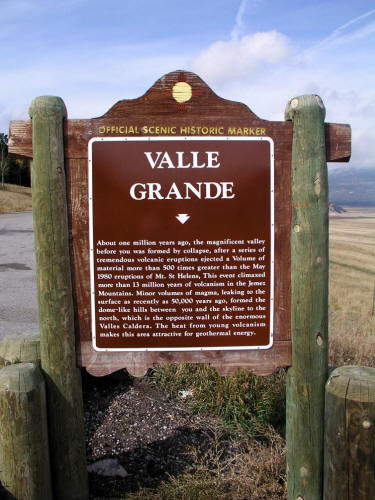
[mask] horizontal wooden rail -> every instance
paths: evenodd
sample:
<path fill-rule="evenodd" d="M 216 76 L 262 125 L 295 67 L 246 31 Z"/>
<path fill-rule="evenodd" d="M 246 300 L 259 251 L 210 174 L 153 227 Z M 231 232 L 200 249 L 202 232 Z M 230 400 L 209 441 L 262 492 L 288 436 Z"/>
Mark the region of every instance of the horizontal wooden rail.
<path fill-rule="evenodd" d="M 82 158 L 82 149 L 75 146 L 78 136 L 80 140 L 88 143 L 89 139 L 98 135 L 95 130 L 109 123 L 113 125 L 117 119 L 100 118 L 90 120 L 67 120 L 65 132 L 68 145 L 65 152 L 65 158 L 72 159 Z M 351 126 L 346 124 L 325 123 L 326 162 L 348 162 L 351 155 Z M 15 156 L 33 158 L 32 139 L 32 129 L 31 120 L 10 122 L 8 151 Z M 87 122 L 95 122 L 95 127 L 88 130 L 86 126 Z M 124 120 L 120 120 L 122 125 Z"/>

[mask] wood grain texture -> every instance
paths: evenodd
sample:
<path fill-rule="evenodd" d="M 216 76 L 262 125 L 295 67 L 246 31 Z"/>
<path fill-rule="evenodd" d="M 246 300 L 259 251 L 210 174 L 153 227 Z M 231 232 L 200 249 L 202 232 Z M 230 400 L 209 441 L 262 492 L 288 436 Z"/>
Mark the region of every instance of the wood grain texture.
<path fill-rule="evenodd" d="M 350 125 L 344 124 L 338 124 L 326 123 L 325 126 L 326 162 L 349 162 L 351 155 L 351 129 Z"/>
<path fill-rule="evenodd" d="M 116 103 L 103 117 L 108 118 L 142 117 L 147 119 L 155 117 L 180 114 L 199 118 L 207 116 L 212 119 L 221 119 L 223 115 L 229 115 L 242 117 L 252 122 L 257 118 L 255 114 L 250 111 L 247 106 L 241 103 L 226 100 L 216 95 L 213 91 L 200 77 L 193 73 L 181 70 L 177 70 L 163 76 L 158 80 L 154 84 L 144 95 L 136 99 L 128 100 L 122 100 Z M 192 98 L 185 103 L 180 104 L 176 102 L 172 95 L 173 86 L 178 82 L 185 82 L 192 86 Z M 209 114 L 204 112 L 209 109 Z"/>
<path fill-rule="evenodd" d="M 91 374 L 97 376 L 103 376 L 125 367 L 131 375 L 139 377 L 144 376 L 149 368 L 157 364 L 176 363 L 206 363 L 214 367 L 220 375 L 231 375 L 241 368 L 249 370 L 259 375 L 267 375 L 273 373 L 279 366 L 287 366 L 291 364 L 291 342 L 285 341 L 275 343 L 272 349 L 249 351 L 230 351 L 194 351 L 190 353 L 182 352 L 135 352 L 131 353 L 121 352 L 113 353 L 97 352 L 92 350 L 91 342 L 87 341 L 81 343 L 81 353 L 82 359 L 86 359 L 86 370 Z"/>
<path fill-rule="evenodd" d="M 31 120 L 18 121 L 14 120 L 10 121 L 9 130 L 8 146 L 8 150 L 9 154 L 16 156 L 31 158 L 33 157 L 32 136 L 32 125 Z"/>
<path fill-rule="evenodd" d="M 324 476 L 324 500 L 367 500 L 375 497 L 375 396 L 375 369 L 369 367 L 343 366 L 332 371 L 326 386 L 325 433 Z"/>
<path fill-rule="evenodd" d="M 190 74 L 184 77 L 179 72 L 170 74 L 168 78 L 159 80 L 143 97 L 133 101 L 121 101 L 100 119 L 84 120 L 69 120 L 65 127 L 65 147 L 67 179 L 69 224 L 75 302 L 78 363 L 93 374 L 104 375 L 121 368 L 127 368 L 132 375 L 144 375 L 148 368 L 166 359 L 170 362 L 210 362 L 223 374 L 233 373 L 239 366 L 261 374 L 272 373 L 279 366 L 287 366 L 291 364 L 290 325 L 290 240 L 289 236 L 291 215 L 290 177 L 292 124 L 284 122 L 270 122 L 258 119 L 245 105 L 218 98 L 196 75 Z M 136 126 L 140 132 L 142 126 L 151 124 L 166 127 L 221 126 L 226 132 L 229 127 L 237 129 L 252 128 L 265 129 L 267 135 L 275 141 L 275 255 L 275 309 L 274 334 L 275 346 L 268 350 L 257 350 L 196 353 L 170 352 L 167 356 L 162 353 L 97 353 L 91 346 L 91 320 L 89 257 L 88 194 L 88 165 L 87 161 L 88 141 L 97 134 L 98 127 L 110 123 L 114 126 Z M 186 78 L 193 88 L 197 87 L 196 102 L 193 94 L 192 102 L 184 110 L 170 97 L 170 91 L 177 78 Z M 153 111 L 149 117 L 151 101 Z M 213 364 L 215 358 L 220 361 Z"/>
<path fill-rule="evenodd" d="M 67 120 L 65 134 L 66 134 L 68 146 L 65 151 L 66 157 L 72 159 L 87 158 L 87 143 L 89 139 L 100 135 L 98 131 L 100 127 L 115 126 L 123 126 L 125 119 L 113 118 L 108 118 L 105 114 L 103 117 L 87 120 Z M 349 162 L 351 154 L 351 125 L 326 123 L 325 126 L 326 150 L 326 162 Z M 30 158 L 33 156 L 32 145 L 32 126 L 30 120 L 18 121 L 14 120 L 10 122 L 9 135 L 9 153 L 15 156 Z M 127 117 L 127 120 L 131 122 L 134 126 L 142 127 L 145 121 L 136 116 Z M 208 118 L 204 123 L 212 125 L 215 121 Z M 106 134 L 104 136 L 120 136 L 114 132 Z M 177 124 L 181 123 L 176 119 L 173 123 Z M 260 123 L 254 120 L 253 123 Z"/>
<path fill-rule="evenodd" d="M 292 201 L 293 205 L 291 235 L 292 317 L 292 342 L 293 366 L 288 370 L 287 383 L 287 412 L 286 431 L 288 475 L 288 499 L 320 499 L 323 491 L 323 452 L 324 386 L 327 379 L 328 365 L 328 184 L 326 163 L 324 123 L 325 109 L 320 97 L 313 95 L 305 95 L 293 99 L 288 103 L 285 115 L 287 120 L 293 120 L 292 187 Z"/>
<path fill-rule="evenodd" d="M 31 362 L 40 363 L 40 334 L 26 334 L 21 336 L 4 339 L 0 346 L 0 367 L 15 363 L 26 363 Z"/>
<path fill-rule="evenodd" d="M 2 485 L 9 494 L 9 498 L 14 498 L 20 500 L 52 500 L 52 495 L 49 454 L 45 384 L 39 367 L 31 363 L 18 363 L 0 369 L 0 480 Z"/>
<path fill-rule="evenodd" d="M 86 500 L 88 496 L 88 488 L 86 464 L 81 377 L 76 365 L 74 323 L 68 229 L 63 144 L 63 120 L 66 114 L 65 105 L 60 98 L 48 96 L 34 99 L 30 108 L 33 126 L 33 158 L 32 181 L 33 209 L 38 292 L 41 363 L 46 380 L 48 409 L 49 435 L 51 446 L 51 465 L 55 500 L 70 498 Z"/>

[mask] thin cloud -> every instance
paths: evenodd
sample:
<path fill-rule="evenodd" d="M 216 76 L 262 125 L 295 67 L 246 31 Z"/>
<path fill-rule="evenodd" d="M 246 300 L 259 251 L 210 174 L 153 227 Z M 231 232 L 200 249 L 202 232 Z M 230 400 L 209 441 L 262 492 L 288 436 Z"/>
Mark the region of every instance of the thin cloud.
<path fill-rule="evenodd" d="M 352 26 L 374 14 L 375 14 L 375 9 L 371 10 L 366 13 L 351 20 L 337 28 L 325 39 L 321 43 L 325 43 L 330 41 L 341 36 L 345 31 L 347 28 Z"/>
<path fill-rule="evenodd" d="M 375 30 L 375 23 L 373 22 L 366 24 L 353 32 L 347 29 L 357 25 L 366 19 L 370 17 L 375 15 L 375 8 L 359 16 L 352 19 L 333 30 L 331 34 L 326 37 L 316 44 L 306 50 L 302 53 L 307 55 L 312 52 L 322 49 L 323 47 L 335 42 L 345 41 L 349 38 L 358 38 L 372 34 Z"/>
<path fill-rule="evenodd" d="M 248 1 L 249 0 L 242 0 L 240 4 L 239 8 L 237 12 L 235 24 L 232 30 L 231 35 L 231 39 L 233 40 L 237 40 L 239 39 L 242 32 L 243 26 L 243 18 L 246 8 Z"/>
<path fill-rule="evenodd" d="M 246 10 L 250 9 L 254 11 L 264 0 L 251 0 L 250 5 L 248 0 L 242 0 L 236 14 L 235 24 L 231 32 L 231 40 L 239 40 L 244 30 L 244 21 L 243 21 Z"/>
<path fill-rule="evenodd" d="M 204 50 L 193 60 L 191 65 L 194 71 L 201 75 L 208 80 L 220 85 L 238 79 L 252 77 L 264 63 L 273 64 L 281 62 L 290 52 L 290 48 L 288 38 L 284 35 L 275 30 L 272 31 L 262 32 L 244 36 L 240 39 L 227 41 L 219 41 L 212 44 Z"/>

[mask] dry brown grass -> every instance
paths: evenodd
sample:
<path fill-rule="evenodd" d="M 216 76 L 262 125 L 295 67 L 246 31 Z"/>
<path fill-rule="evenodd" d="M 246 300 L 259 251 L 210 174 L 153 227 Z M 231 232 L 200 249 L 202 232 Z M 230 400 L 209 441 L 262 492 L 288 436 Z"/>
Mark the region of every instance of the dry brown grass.
<path fill-rule="evenodd" d="M 364 365 L 375 367 L 375 319 L 374 312 L 375 270 L 375 208 L 357 208 L 349 208 L 346 213 L 330 217 L 330 361 L 330 365 L 337 366 L 345 364 Z"/>
<path fill-rule="evenodd" d="M 9 184 L 5 184 L 3 189 L 0 188 L 0 213 L 20 212 L 25 211 L 31 211 L 32 209 L 31 188 Z"/>
<path fill-rule="evenodd" d="M 155 489 L 142 488 L 135 493 L 126 495 L 126 500 L 209 500 L 213 499 L 228 500 L 282 500 L 286 499 L 285 454 L 285 443 L 282 437 L 271 428 L 264 431 L 268 438 L 267 445 L 245 438 L 240 441 L 231 441 L 231 453 L 224 455 L 223 450 L 222 431 L 218 428 L 214 428 L 211 446 L 208 451 L 202 454 L 199 448 L 192 448 L 186 451 L 191 456 L 192 464 L 185 472 L 177 476 L 171 476 Z"/>

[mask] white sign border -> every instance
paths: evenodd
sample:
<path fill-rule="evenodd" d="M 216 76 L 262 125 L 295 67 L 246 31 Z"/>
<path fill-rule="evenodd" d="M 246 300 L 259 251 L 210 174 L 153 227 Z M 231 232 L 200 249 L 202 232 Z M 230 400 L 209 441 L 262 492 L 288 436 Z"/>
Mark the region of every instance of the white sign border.
<path fill-rule="evenodd" d="M 274 143 L 272 138 L 264 136 L 254 137 L 232 136 L 151 136 L 144 137 L 97 137 L 90 139 L 88 146 L 88 167 L 89 201 L 89 232 L 90 254 L 90 279 L 91 311 L 92 345 L 94 350 L 100 352 L 150 352 L 155 351 L 159 352 L 172 351 L 196 351 L 247 350 L 262 350 L 271 348 L 273 344 L 274 314 L 274 235 L 275 231 L 274 220 Z M 267 141 L 270 145 L 270 227 L 271 234 L 270 239 L 271 248 L 270 257 L 270 343 L 263 346 L 238 346 L 198 347 L 134 348 L 100 348 L 96 346 L 95 292 L 94 259 L 95 255 L 94 248 L 93 221 L 92 162 L 92 146 L 94 142 L 112 141 L 115 142 L 141 141 L 145 142 L 150 141 L 169 141 L 183 140 L 188 141 L 197 141 L 201 140 L 210 141 Z"/>

